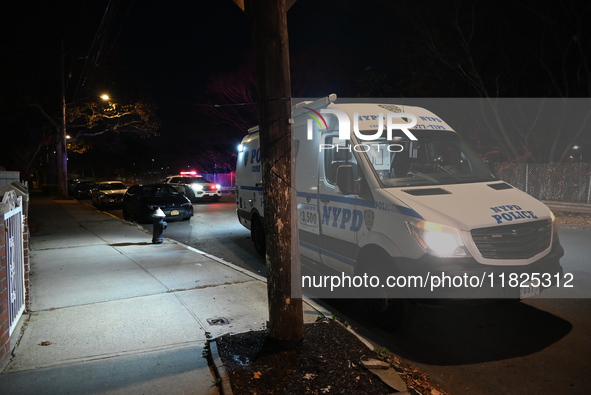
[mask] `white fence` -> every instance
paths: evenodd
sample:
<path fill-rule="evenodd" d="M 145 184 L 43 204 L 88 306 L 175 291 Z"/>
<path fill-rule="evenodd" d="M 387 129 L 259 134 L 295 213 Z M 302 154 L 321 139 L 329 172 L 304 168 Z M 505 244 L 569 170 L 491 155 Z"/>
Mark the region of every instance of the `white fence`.
<path fill-rule="evenodd" d="M 23 233 L 23 222 L 22 201 L 22 197 L 17 197 L 13 191 L 8 191 L 3 197 L 2 204 L 10 210 L 3 214 L 3 223 L 5 228 L 6 274 L 8 295 L 8 304 L 9 336 L 13 332 L 25 308 L 25 287 Z"/>

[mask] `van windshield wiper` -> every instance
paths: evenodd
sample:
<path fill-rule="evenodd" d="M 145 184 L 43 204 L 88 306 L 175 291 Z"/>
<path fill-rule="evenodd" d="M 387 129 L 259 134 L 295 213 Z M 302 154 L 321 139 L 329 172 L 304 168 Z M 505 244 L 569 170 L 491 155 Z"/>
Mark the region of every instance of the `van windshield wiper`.
<path fill-rule="evenodd" d="M 455 178 L 455 179 L 459 181 L 460 179 L 459 177 L 444 166 L 439 164 L 436 164 L 436 168 L 442 170 L 446 173 L 450 175 Z"/>
<path fill-rule="evenodd" d="M 415 171 L 409 171 L 407 174 L 407 176 L 418 177 L 440 184 L 442 182 L 441 181 L 427 174 Z"/>

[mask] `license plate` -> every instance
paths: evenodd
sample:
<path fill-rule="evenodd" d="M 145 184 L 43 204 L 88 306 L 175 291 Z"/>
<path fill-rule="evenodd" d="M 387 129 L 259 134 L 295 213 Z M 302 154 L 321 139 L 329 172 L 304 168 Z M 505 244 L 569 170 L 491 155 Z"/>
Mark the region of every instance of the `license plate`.
<path fill-rule="evenodd" d="M 539 286 L 533 286 L 531 281 L 528 283 L 523 284 L 520 288 L 520 299 L 522 299 L 532 297 L 540 294 L 540 291 Z"/>
<path fill-rule="evenodd" d="M 179 215 L 181 213 L 177 210 L 172 210 L 170 213 L 171 216 Z"/>

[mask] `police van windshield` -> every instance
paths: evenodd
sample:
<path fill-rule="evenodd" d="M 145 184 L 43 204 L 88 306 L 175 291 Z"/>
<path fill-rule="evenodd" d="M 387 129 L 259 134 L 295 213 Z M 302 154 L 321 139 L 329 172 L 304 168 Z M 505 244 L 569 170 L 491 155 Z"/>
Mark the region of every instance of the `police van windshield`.
<path fill-rule="evenodd" d="M 454 132 L 446 131 L 435 131 L 413 130 L 412 132 L 419 141 L 411 141 L 402 134 L 398 136 L 394 135 L 392 141 L 381 139 L 370 141 L 363 141 L 361 146 L 356 151 L 364 151 L 378 176 L 385 187 L 425 186 L 432 185 L 483 182 L 496 180 L 495 176 L 475 152 Z"/>

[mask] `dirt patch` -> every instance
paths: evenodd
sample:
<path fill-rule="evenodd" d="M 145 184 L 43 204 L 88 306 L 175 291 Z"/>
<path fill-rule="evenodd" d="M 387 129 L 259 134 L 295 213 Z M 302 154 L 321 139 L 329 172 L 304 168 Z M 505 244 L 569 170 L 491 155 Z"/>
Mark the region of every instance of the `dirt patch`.
<path fill-rule="evenodd" d="M 219 354 L 224 366 L 228 373 L 232 389 L 235 395 L 250 394 L 389 394 L 397 392 L 384 383 L 361 364 L 360 360 L 367 357 L 385 360 L 399 371 L 404 380 L 414 388 L 409 388 L 410 394 L 445 394 L 427 383 L 427 376 L 414 369 L 402 367 L 387 357 L 385 350 L 378 352 L 369 349 L 365 344 L 338 322 L 328 319 L 304 326 L 305 335 L 301 344 L 289 351 L 269 352 L 265 348 L 267 331 L 254 331 L 236 335 L 223 336 L 216 341 Z"/>
<path fill-rule="evenodd" d="M 558 224 L 571 228 L 590 229 L 591 225 L 591 214 L 574 213 L 560 212 L 555 212 Z"/>

